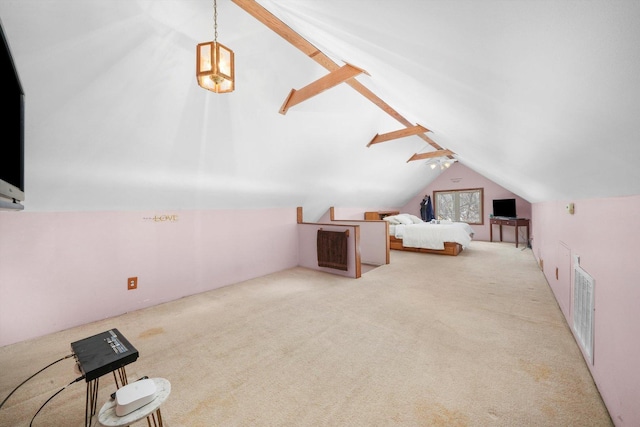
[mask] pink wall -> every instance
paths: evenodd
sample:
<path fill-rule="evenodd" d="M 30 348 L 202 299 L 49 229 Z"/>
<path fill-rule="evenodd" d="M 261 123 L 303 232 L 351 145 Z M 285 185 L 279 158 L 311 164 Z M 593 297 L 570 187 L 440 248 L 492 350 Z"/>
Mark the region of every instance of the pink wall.
<path fill-rule="evenodd" d="M 618 426 L 640 426 L 640 320 L 640 289 L 637 241 L 640 237 L 640 196 L 618 198 L 571 200 L 533 204 L 533 227 L 535 231 L 532 246 L 535 257 L 543 262 L 545 275 L 570 326 L 572 322 L 571 292 L 573 258 L 577 255 L 581 267 L 595 279 L 595 309 L 594 364 L 587 363 L 614 422 Z M 575 203 L 575 212 L 572 216 L 564 207 L 571 202 Z"/>
<path fill-rule="evenodd" d="M 0 212 L 0 346 L 44 335 L 53 332 L 220 287 L 296 266 L 298 262 L 297 218 L 295 208 L 286 209 L 146 212 L 76 212 L 52 213 Z M 127 277 L 138 276 L 138 290 L 127 290 Z"/>
<path fill-rule="evenodd" d="M 492 199 L 516 198 L 517 215 L 522 218 L 531 218 L 531 204 L 490 180 L 461 164 L 456 162 L 452 166 L 445 170 L 430 184 L 415 196 L 405 205 L 399 211 L 420 216 L 420 204 L 426 194 L 433 198 L 433 191 L 466 189 L 473 188 L 484 188 L 484 225 L 472 225 L 474 232 L 474 240 L 489 241 L 490 237 L 489 222 L 489 216 L 492 212 Z M 503 241 L 510 242 L 515 242 L 515 227 L 503 227 Z M 494 226 L 494 241 L 499 239 L 499 233 L 498 226 Z M 520 241 L 526 243 L 526 232 L 521 232 Z"/>

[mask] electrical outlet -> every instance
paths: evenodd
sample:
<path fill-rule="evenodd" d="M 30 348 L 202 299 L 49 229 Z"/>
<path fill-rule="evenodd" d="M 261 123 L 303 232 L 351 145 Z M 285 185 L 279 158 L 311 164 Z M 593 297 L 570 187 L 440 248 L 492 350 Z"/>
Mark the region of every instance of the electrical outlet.
<path fill-rule="evenodd" d="M 132 290 L 137 289 L 137 285 L 138 279 L 137 277 L 132 277 L 128 278 L 128 283 L 127 288 L 128 290 Z"/>
<path fill-rule="evenodd" d="M 573 215 L 575 211 L 575 207 L 574 203 L 570 203 L 566 205 L 566 210 L 568 213 Z"/>

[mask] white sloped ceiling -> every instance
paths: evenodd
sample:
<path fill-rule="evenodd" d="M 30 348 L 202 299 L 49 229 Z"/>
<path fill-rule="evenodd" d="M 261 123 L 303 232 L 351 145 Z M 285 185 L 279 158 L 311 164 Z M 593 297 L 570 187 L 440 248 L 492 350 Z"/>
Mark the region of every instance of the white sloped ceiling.
<path fill-rule="evenodd" d="M 285 116 L 278 112 L 291 88 L 300 89 L 329 72 L 229 0 L 218 0 L 218 40 L 235 51 L 237 87 L 231 94 L 214 94 L 198 87 L 195 77 L 195 45 L 213 39 L 213 0 L 21 0 L 0 2 L 0 15 L 27 98 L 25 205 L 26 211 L 245 208 L 305 206 L 305 212 L 323 213 L 329 206 L 396 206 L 404 204 L 436 176 L 424 161 L 406 162 L 414 153 L 434 150 L 416 135 L 367 147 L 373 136 L 404 127 L 345 83 L 291 108 Z M 427 135 L 443 147 L 454 151 L 459 161 L 531 202 L 640 194 L 640 174 L 636 165 L 640 153 L 635 122 L 640 115 L 640 25 L 640 1 L 470 1 L 260 0 L 260 4 L 340 65 L 347 62 L 368 72 L 355 78 L 410 121 L 433 131 Z"/>

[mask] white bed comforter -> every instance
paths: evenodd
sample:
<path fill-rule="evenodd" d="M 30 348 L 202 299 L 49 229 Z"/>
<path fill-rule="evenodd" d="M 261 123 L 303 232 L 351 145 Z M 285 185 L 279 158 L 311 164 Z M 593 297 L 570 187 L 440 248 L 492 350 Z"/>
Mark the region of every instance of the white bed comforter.
<path fill-rule="evenodd" d="M 406 225 L 395 225 L 393 233 L 396 238 L 401 238 L 405 247 L 411 247 L 440 250 L 444 249 L 444 242 L 455 242 L 460 243 L 464 249 L 470 244 L 474 231 L 467 223 L 457 222 L 435 224 L 425 223 Z"/>

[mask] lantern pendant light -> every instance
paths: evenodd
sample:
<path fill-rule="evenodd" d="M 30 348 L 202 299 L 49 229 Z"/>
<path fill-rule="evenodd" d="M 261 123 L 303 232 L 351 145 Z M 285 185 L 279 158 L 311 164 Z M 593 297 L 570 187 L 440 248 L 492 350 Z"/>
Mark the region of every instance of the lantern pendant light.
<path fill-rule="evenodd" d="M 216 0 L 214 0 L 214 41 L 201 43 L 197 45 L 196 71 L 196 75 L 199 86 L 216 93 L 223 93 L 232 92 L 235 88 L 234 65 L 234 54 L 232 50 L 217 42 L 217 7 Z"/>

